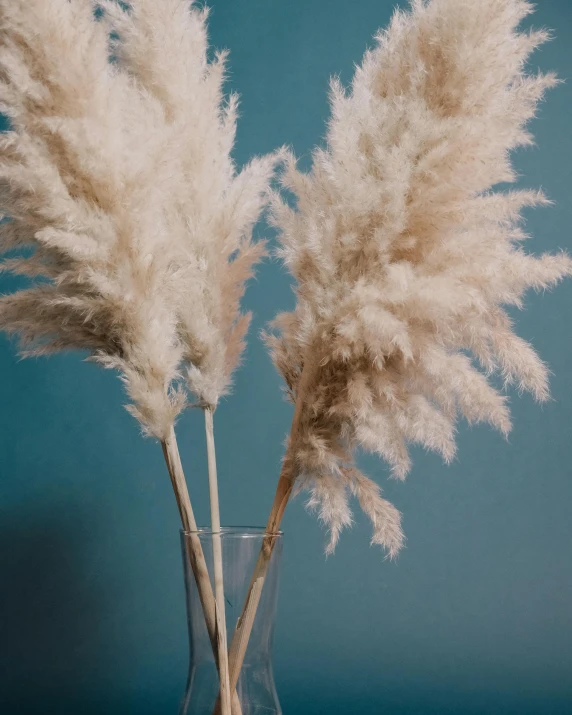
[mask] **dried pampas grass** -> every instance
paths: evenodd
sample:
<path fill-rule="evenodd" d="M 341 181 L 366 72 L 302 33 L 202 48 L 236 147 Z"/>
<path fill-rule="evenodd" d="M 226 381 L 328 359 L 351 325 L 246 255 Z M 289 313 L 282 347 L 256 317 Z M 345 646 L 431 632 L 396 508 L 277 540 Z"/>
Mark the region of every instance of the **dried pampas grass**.
<path fill-rule="evenodd" d="M 208 62 L 207 9 L 192 7 L 180 0 L 138 1 L 125 11 L 117 3 L 104 0 L 97 3 L 104 11 L 109 30 L 119 36 L 112 49 L 120 65 L 136 82 L 138 87 L 159 103 L 168 131 L 166 146 L 159 148 L 161 162 L 171 173 L 169 213 L 174 235 L 179 241 L 181 267 L 189 271 L 178 307 L 182 339 L 185 347 L 185 373 L 190 391 L 201 405 L 214 407 L 229 390 L 232 372 L 239 362 L 250 317 L 241 313 L 240 302 L 246 281 L 252 276 L 253 266 L 265 253 L 264 242 L 252 242 L 252 230 L 266 202 L 269 183 L 274 171 L 277 155 L 254 159 L 237 175 L 231 155 L 236 133 L 238 98 L 234 92 L 226 99 L 223 92 L 227 52 L 217 52 L 212 62 Z"/>
<path fill-rule="evenodd" d="M 572 260 L 566 255 L 531 256 L 522 249 L 521 209 L 548 202 L 540 191 L 492 191 L 495 185 L 516 180 L 508 152 L 533 141 L 526 127 L 546 89 L 557 83 L 553 75 L 527 75 L 524 68 L 531 51 L 547 39 L 547 32 L 518 33 L 517 26 L 533 8 L 522 0 L 415 0 L 410 12 L 396 11 L 389 29 L 378 34 L 375 48 L 367 52 L 348 92 L 334 79 L 331 90 L 332 113 L 325 148 L 315 150 L 310 174 L 298 172 L 293 156 L 288 159 L 282 182 L 298 199 L 295 210 L 275 194 L 272 214 L 280 232 L 283 260 L 297 281 L 296 310 L 278 316 L 269 344 L 293 402 L 303 404 L 287 456 L 287 479 L 311 490 L 310 503 L 330 529 L 332 551 L 343 527 L 352 523 L 347 495 L 354 494 L 374 525 L 373 540 L 394 556 L 404 543 L 397 511 L 379 496 L 379 488 L 357 470 L 352 459 L 357 447 L 380 454 L 389 464 L 393 476 L 402 480 L 410 469 L 407 443 L 417 443 L 451 461 L 455 453 L 455 424 L 459 415 L 471 422 L 487 422 L 506 435 L 511 426 L 507 401 L 487 377 L 495 373 L 541 401 L 548 397 L 547 369 L 529 344 L 514 334 L 505 306 L 521 306 L 525 290 L 549 288 L 572 271 Z"/>
<path fill-rule="evenodd" d="M 292 312 L 279 315 L 267 343 L 296 410 L 267 531 L 275 534 L 293 489 L 310 489 L 310 503 L 330 529 L 329 552 L 334 549 L 341 530 L 352 522 L 348 498 L 354 495 L 373 524 L 373 543 L 381 545 L 394 558 L 405 542 L 398 510 L 381 497 L 380 488 L 357 469 L 353 458 L 358 447 L 378 454 L 389 463 L 393 477 L 404 478 L 410 468 L 407 443 L 418 443 L 450 460 L 455 454 L 455 423 L 460 415 L 470 422 L 487 422 L 505 434 L 511 429 L 506 399 L 487 378 L 495 373 L 541 401 L 548 397 L 547 370 L 530 345 L 515 335 L 504 306 L 520 306 L 525 290 L 549 288 L 572 272 L 572 260 L 565 255 L 533 257 L 522 250 L 521 209 L 548 202 L 540 192 L 493 192 L 495 185 L 516 180 L 508 152 L 533 141 L 526 127 L 546 89 L 557 83 L 553 75 L 528 75 L 524 69 L 530 53 L 548 37 L 545 32 L 522 33 L 516 28 L 533 7 L 522 0 L 413 0 L 410 12 L 397 11 L 388 30 L 381 32 L 357 69 L 349 92 L 335 79 L 331 89 L 332 112 L 325 148 L 315 150 L 311 172 L 301 173 L 289 156 L 281 184 L 297 198 L 294 209 L 276 192 L 271 211 L 280 235 L 282 258 L 296 280 L 297 304 Z M 249 594 L 230 647 L 231 686 L 240 670 L 274 543 L 270 535 L 259 557 Z"/>
<path fill-rule="evenodd" d="M 23 255 L 5 260 L 2 269 L 33 278 L 33 286 L 0 299 L 0 326 L 20 335 L 25 354 L 41 354 L 69 348 L 86 349 L 97 362 L 120 371 L 133 404 L 130 408 L 147 432 L 163 440 L 187 401 L 182 378 L 198 403 L 213 406 L 227 390 L 241 352 L 248 320 L 239 307 L 244 285 L 265 247 L 251 241 L 252 228 L 263 207 L 275 157 L 256 159 L 237 175 L 231 156 L 235 136 L 237 96 L 223 97 L 225 54 L 219 54 L 211 64 L 207 59 L 206 13 L 178 0 L 157 3 L 141 0 L 127 11 L 115 3 L 97 3 L 106 9 L 102 22 L 96 22 L 88 0 L 19 1 L 0 3 L 0 102 L 13 127 L 0 143 L 1 209 L 11 220 L 0 227 L 0 250 L 23 250 Z M 113 44 L 115 63 L 108 60 L 110 31 L 118 38 Z"/>
<path fill-rule="evenodd" d="M 122 374 L 132 411 L 145 432 L 161 441 L 185 530 L 197 531 L 174 432 L 177 417 L 190 402 L 205 411 L 213 531 L 220 532 L 213 415 L 220 398 L 228 393 L 250 318 L 240 308 L 245 285 L 266 248 L 252 239 L 252 229 L 270 195 L 283 260 L 296 280 L 297 307 L 277 318 L 267 342 L 296 409 L 264 543 L 243 612 L 227 654 L 220 540 L 214 539 L 215 583 L 214 593 L 199 539 L 191 536 L 190 556 L 221 681 L 219 707 L 224 715 L 242 712 L 235 690 L 282 515 L 294 489 L 310 489 L 310 503 L 330 530 L 329 552 L 352 519 L 348 498 L 354 495 L 373 524 L 373 541 L 395 557 L 404 543 L 400 513 L 354 464 L 359 447 L 385 458 L 394 477 L 403 479 L 411 467 L 407 445 L 415 442 L 452 460 L 457 418 L 488 423 L 506 435 L 511 428 L 506 396 L 495 387 L 494 375 L 543 401 L 548 397 L 547 369 L 531 346 L 514 334 L 506 306 L 520 306 L 525 290 L 549 288 L 572 272 L 572 260 L 566 255 L 531 256 L 523 251 L 522 209 L 549 202 L 540 192 L 494 190 L 498 184 L 515 181 L 509 152 L 533 142 L 526 127 L 554 76 L 526 73 L 529 54 L 548 38 L 545 32 L 522 33 L 517 27 L 533 7 L 524 0 L 412 0 L 410 12 L 399 11 L 357 68 L 349 91 L 334 79 L 326 147 L 315 150 L 310 173 L 298 171 L 294 156 L 286 153 L 255 159 L 238 173 L 232 159 L 238 99 L 224 94 L 225 52 L 209 58 L 205 11 L 184 0 L 0 0 L 0 108 L 12 125 L 0 138 L 0 247 L 2 270 L 28 279 L 28 285 L 0 298 L 0 328 L 19 336 L 24 356 L 70 349 L 85 350 L 91 359 Z M 284 159 L 282 186 L 296 198 L 296 207 L 268 188 L 278 158 Z"/>
<path fill-rule="evenodd" d="M 161 440 L 185 529 L 197 530 L 173 433 L 176 418 L 190 401 L 206 409 L 210 478 L 216 492 L 212 414 L 221 396 L 228 392 L 233 371 L 239 361 L 250 317 L 239 309 L 245 285 L 265 247 L 252 241 L 252 230 L 265 204 L 276 156 L 255 159 L 238 174 L 231 155 L 235 139 L 238 98 L 223 94 L 226 53 L 208 59 L 207 12 L 181 0 L 138 0 L 132 3 L 82 0 L 0 0 L 0 109 L 10 119 L 11 129 L 0 138 L 0 210 L 7 220 L 0 226 L 0 252 L 4 254 L 2 270 L 30 278 L 30 285 L 0 299 L 0 328 L 19 335 L 24 355 L 40 355 L 68 349 L 86 350 L 92 360 L 120 372 L 131 402 L 129 408 L 147 433 Z M 222 659 L 227 659 L 223 617 L 216 625 L 213 596 L 198 539 L 194 564 L 210 633 Z M 225 612 L 221 573 L 215 595 Z M 213 525 L 220 523 L 216 498 L 213 505 Z"/>

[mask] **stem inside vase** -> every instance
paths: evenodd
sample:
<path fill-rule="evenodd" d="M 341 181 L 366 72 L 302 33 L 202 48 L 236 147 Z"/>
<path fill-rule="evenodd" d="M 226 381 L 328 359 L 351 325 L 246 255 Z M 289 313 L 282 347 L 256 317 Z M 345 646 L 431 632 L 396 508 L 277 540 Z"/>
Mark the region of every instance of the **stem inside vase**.
<path fill-rule="evenodd" d="M 199 539 L 212 584 L 214 581 L 214 537 L 220 538 L 225 579 L 226 623 L 229 632 L 233 632 L 241 615 L 261 549 L 269 535 L 263 528 L 235 527 L 222 529 L 217 536 L 211 529 L 199 529 L 194 532 L 181 532 L 187 602 L 190 654 L 188 681 L 179 715 L 211 715 L 218 701 L 219 681 L 216 662 L 208 632 L 198 589 L 189 558 L 194 548 L 194 540 Z M 282 715 L 275 687 L 272 666 L 272 644 L 277 600 L 279 572 L 282 548 L 282 533 L 272 535 L 274 544 L 256 614 L 240 672 L 236 681 L 235 696 L 244 715 Z"/>

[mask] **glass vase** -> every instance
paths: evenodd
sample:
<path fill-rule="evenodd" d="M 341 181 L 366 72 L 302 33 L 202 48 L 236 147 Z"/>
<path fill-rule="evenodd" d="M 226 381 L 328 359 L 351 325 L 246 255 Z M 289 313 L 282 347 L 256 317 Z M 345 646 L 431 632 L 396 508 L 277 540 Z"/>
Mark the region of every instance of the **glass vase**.
<path fill-rule="evenodd" d="M 220 715 L 218 671 L 204 616 L 196 580 L 192 565 L 198 537 L 214 591 L 213 543 L 216 538 L 221 538 L 226 610 L 225 614 L 229 646 L 248 593 L 251 579 L 260 552 L 267 534 L 263 528 L 222 528 L 220 536 L 207 529 L 181 533 L 185 580 L 190 654 L 188 680 L 178 715 Z M 282 533 L 272 536 L 274 547 L 247 649 L 239 676 L 233 701 L 233 715 L 283 715 L 275 688 L 272 664 L 272 647 L 282 546 Z"/>

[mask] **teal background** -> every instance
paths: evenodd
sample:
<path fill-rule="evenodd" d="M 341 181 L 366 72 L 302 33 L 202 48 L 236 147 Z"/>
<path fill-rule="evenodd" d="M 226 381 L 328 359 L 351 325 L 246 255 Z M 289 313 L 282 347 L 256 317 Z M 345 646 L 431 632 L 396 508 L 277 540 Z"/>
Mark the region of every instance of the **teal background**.
<path fill-rule="evenodd" d="M 386 495 L 403 511 L 408 547 L 394 564 L 368 545 L 369 527 L 357 512 L 355 528 L 344 536 L 334 557 L 325 560 L 321 528 L 297 500 L 289 506 L 284 523 L 286 538 L 275 652 L 276 679 L 285 715 L 345 715 L 365 712 L 410 715 L 564 715 L 572 712 L 572 438 L 572 372 L 571 367 L 572 285 L 571 281 L 551 294 L 529 297 L 527 311 L 518 315 L 518 333 L 532 340 L 553 371 L 553 401 L 540 408 L 528 397 L 512 396 L 515 428 L 508 442 L 486 428 L 459 427 L 459 460 L 445 468 L 437 458 L 417 450 L 413 472 L 405 485 L 388 481 L 386 467 L 372 458 L 361 459 L 362 466 L 382 483 Z M 158 445 L 140 437 L 135 421 L 122 409 L 124 398 L 118 378 L 70 354 L 46 360 L 16 362 L 10 342 L 0 338 L 0 714 L 9 715 L 34 713 L 152 715 L 176 713 L 186 675 L 187 651 L 177 509 Z M 232 49 L 230 84 L 243 94 L 236 158 L 239 163 L 288 142 L 303 158 L 323 136 L 329 74 L 338 73 L 347 81 L 376 29 L 388 21 L 394 0 L 309 0 L 286 3 L 275 0 L 212 0 L 212 43 Z M 275 313 L 292 305 L 289 280 L 277 262 L 267 262 L 247 292 L 246 304 L 256 313 L 245 367 L 239 373 L 234 394 L 216 413 L 223 522 L 263 525 L 271 502 L 291 410 L 281 397 L 279 380 L 256 334 Z M 533 251 L 572 248 L 571 82 L 552 91 L 533 126 L 539 147 L 516 155 L 523 186 L 544 187 L 556 206 L 529 214 Z M 568 0 L 543 0 L 532 23 L 555 28 L 555 40 L 534 57 L 534 64 L 572 79 L 572 9 Z M 209 521 L 202 424 L 198 414 L 190 413 L 178 425 L 182 452 L 199 521 Z"/>

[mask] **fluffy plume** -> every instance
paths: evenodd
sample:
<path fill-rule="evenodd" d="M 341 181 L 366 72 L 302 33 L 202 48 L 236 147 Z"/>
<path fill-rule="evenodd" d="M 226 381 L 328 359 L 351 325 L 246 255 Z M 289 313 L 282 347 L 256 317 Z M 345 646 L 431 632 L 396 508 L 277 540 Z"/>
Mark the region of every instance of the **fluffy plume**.
<path fill-rule="evenodd" d="M 19 335 L 26 356 L 77 348 L 88 351 L 92 359 L 121 372 L 132 404 L 130 408 L 146 431 L 163 440 L 186 403 L 185 379 L 197 402 L 214 405 L 227 388 L 239 358 L 249 317 L 240 314 L 239 302 L 254 262 L 262 255 L 264 247 L 251 241 L 251 232 L 263 206 L 275 158 L 256 159 L 237 175 L 231 156 L 235 136 L 237 97 L 223 95 L 225 56 L 219 53 L 211 63 L 207 57 L 206 13 L 181 0 L 138 0 L 132 3 L 100 2 L 98 21 L 91 0 L 0 0 L 0 109 L 10 120 L 11 130 L 0 137 L 0 210 L 7 219 L 0 227 L 0 251 L 5 254 L 3 270 L 31 278 L 30 286 L 0 299 L 0 328 Z"/>
<path fill-rule="evenodd" d="M 521 33 L 517 28 L 532 6 L 521 0 L 414 0 L 410 12 L 396 11 L 388 30 L 378 34 L 375 48 L 367 52 L 348 92 L 334 79 L 331 89 L 332 112 L 325 149 L 316 149 L 310 174 L 297 171 L 293 156 L 288 159 L 282 182 L 297 198 L 297 210 L 275 196 L 272 215 L 281 235 L 281 255 L 297 282 L 296 310 L 279 316 L 268 343 L 293 400 L 304 405 L 292 454 L 299 486 L 312 490 L 311 503 L 330 527 L 332 550 L 342 527 L 352 522 L 347 497 L 353 492 L 374 524 L 374 540 L 394 555 L 403 544 L 398 512 L 380 497 L 378 487 L 353 467 L 354 451 L 360 447 L 384 457 L 396 478 L 404 478 L 410 468 L 407 443 L 418 443 L 451 461 L 455 453 L 455 423 L 459 414 L 472 423 L 486 421 L 506 435 L 511 428 L 506 399 L 486 378 L 493 372 L 543 401 L 548 397 L 547 370 L 530 345 L 515 335 L 503 306 L 520 305 L 525 290 L 548 288 L 572 272 L 572 262 L 566 255 L 533 257 L 522 251 L 521 209 L 548 202 L 540 192 L 491 190 L 497 183 L 515 181 L 508 151 L 532 143 L 526 126 L 545 90 L 556 83 L 552 75 L 525 75 L 525 64 L 532 50 L 548 38 L 544 32 Z"/>
<path fill-rule="evenodd" d="M 265 253 L 264 243 L 252 241 L 252 230 L 267 200 L 268 188 L 279 153 L 251 161 L 237 176 L 231 154 L 235 139 L 238 102 L 236 93 L 225 98 L 223 91 L 227 52 L 216 53 L 213 62 L 208 62 L 207 9 L 190 7 L 186 0 L 138 0 L 120 7 L 117 3 L 104 0 L 97 4 L 103 9 L 111 31 L 120 38 L 113 47 L 119 63 L 146 93 L 160 104 L 169 132 L 167 146 L 161 148 L 161 160 L 171 175 L 170 197 L 174 235 L 181 237 L 183 261 L 192 265 L 192 290 L 180 295 L 179 315 L 187 365 L 186 376 L 190 390 L 202 404 L 214 406 L 228 390 L 233 370 L 238 363 L 244 347 L 243 339 L 251 317 L 240 313 L 240 301 L 254 265 Z"/>

